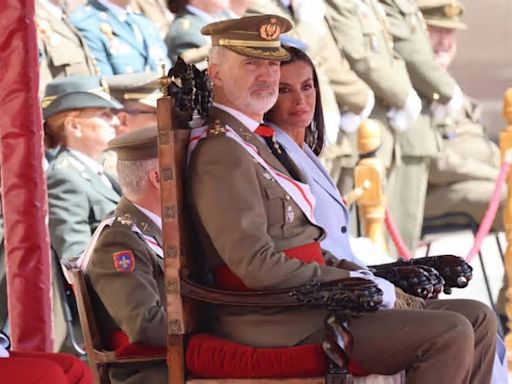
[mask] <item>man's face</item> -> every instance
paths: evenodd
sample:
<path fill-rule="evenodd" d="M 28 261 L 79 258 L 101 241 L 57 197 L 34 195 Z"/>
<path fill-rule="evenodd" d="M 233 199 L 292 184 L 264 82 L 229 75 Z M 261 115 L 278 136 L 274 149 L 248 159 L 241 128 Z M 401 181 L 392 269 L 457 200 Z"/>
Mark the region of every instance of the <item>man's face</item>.
<path fill-rule="evenodd" d="M 456 53 L 457 46 L 456 45 L 456 34 L 454 29 L 451 29 L 434 26 L 428 26 L 428 29 L 432 46 L 434 53 L 436 62 L 443 68 L 447 69 L 451 63 Z"/>
<path fill-rule="evenodd" d="M 210 64 L 209 73 L 214 85 L 214 91 L 215 101 L 240 111 L 256 120 L 261 120 L 264 113 L 270 109 L 277 100 L 280 72 L 280 63 L 277 61 L 251 58 L 240 55 L 226 49 L 223 57 L 222 64 Z"/>
<path fill-rule="evenodd" d="M 109 108 L 88 108 L 79 111 L 77 115 L 74 117 L 76 125 L 80 127 L 79 131 L 75 131 L 84 146 L 97 149 L 99 152 L 107 148 L 107 143 L 116 136 L 116 130 L 119 124 L 119 121 L 115 114 Z"/>
<path fill-rule="evenodd" d="M 157 125 L 157 119 L 156 108 L 145 104 L 133 101 L 125 101 L 123 103 L 124 109 L 118 112 L 117 116 L 118 116 L 120 123 L 117 129 L 117 135 L 139 128 L 143 128 Z"/>

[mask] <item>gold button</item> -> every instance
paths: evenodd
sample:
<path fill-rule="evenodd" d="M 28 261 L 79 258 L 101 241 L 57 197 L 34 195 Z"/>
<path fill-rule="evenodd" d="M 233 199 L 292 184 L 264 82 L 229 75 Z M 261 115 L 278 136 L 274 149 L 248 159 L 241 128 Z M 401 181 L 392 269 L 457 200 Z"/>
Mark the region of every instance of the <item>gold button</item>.
<path fill-rule="evenodd" d="M 290 200 L 290 196 L 287 194 L 285 194 L 285 200 Z"/>

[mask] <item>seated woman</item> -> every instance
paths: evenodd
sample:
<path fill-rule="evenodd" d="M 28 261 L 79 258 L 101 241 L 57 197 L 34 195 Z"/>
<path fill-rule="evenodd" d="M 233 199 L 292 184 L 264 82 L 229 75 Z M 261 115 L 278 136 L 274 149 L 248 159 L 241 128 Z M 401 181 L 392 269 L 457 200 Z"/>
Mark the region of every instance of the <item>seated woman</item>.
<path fill-rule="evenodd" d="M 42 101 L 46 148 L 54 150 L 56 154 L 47 171 L 49 215 L 49 225 L 52 248 L 60 258 L 71 259 L 78 257 L 84 250 L 93 232 L 105 215 L 114 209 L 120 198 L 118 183 L 106 174 L 98 161 L 102 153 L 107 147 L 107 142 L 115 137 L 119 121 L 112 110 L 123 108 L 121 104 L 110 97 L 108 93 L 101 88 L 99 77 L 75 76 L 52 81 L 48 84 Z"/>
<path fill-rule="evenodd" d="M 317 158 L 323 147 L 324 131 L 320 94 L 318 90 L 318 81 L 313 64 L 308 56 L 302 51 L 293 47 L 287 47 L 292 59 L 281 64 L 281 71 L 278 100 L 274 106 L 266 115 L 267 120 L 276 131 L 277 140 L 285 149 L 305 175 L 312 192 L 316 199 L 314 214 L 317 223 L 325 229 L 326 236 L 321 242 L 322 248 L 327 249 L 338 258 L 346 260 L 362 265 L 353 253 L 349 243 L 348 226 L 348 213 L 340 194 L 331 178 Z M 501 383 L 505 367 L 501 364 L 499 355 L 504 343 L 498 338 L 496 355 L 494 363 L 492 383 Z"/>

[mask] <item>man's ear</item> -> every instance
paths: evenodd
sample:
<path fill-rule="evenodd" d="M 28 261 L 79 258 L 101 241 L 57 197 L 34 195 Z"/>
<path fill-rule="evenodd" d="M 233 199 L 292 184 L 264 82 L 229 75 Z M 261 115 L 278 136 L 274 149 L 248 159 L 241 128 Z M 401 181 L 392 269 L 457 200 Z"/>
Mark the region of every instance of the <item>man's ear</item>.
<path fill-rule="evenodd" d="M 208 75 L 214 85 L 219 86 L 217 85 L 222 85 L 222 80 L 220 72 L 220 67 L 219 65 L 214 63 L 215 64 L 210 64 L 208 68 Z"/>
<path fill-rule="evenodd" d="M 159 171 L 158 169 L 154 169 L 150 171 L 148 176 L 151 184 L 155 187 L 155 188 L 160 189 L 160 176 Z"/>
<path fill-rule="evenodd" d="M 120 124 L 116 130 L 118 135 L 127 131 L 129 124 L 130 115 L 126 112 L 122 110 L 116 113 L 116 115 L 119 120 Z"/>
<path fill-rule="evenodd" d="M 82 131 L 81 127 L 76 118 L 76 114 L 72 113 L 65 117 L 64 122 L 64 128 L 66 132 L 66 134 L 69 134 L 79 138 L 80 137 L 82 136 Z"/>

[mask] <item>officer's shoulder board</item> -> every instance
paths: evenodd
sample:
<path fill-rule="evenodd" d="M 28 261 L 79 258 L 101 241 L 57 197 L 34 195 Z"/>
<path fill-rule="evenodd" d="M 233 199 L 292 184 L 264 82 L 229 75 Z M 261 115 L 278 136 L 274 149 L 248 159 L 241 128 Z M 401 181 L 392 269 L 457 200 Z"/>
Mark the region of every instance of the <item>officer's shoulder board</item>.
<path fill-rule="evenodd" d="M 70 15 L 69 19 L 72 24 L 77 24 L 82 25 L 82 24 L 87 22 L 87 20 L 92 18 L 95 17 L 98 11 L 96 9 L 89 5 L 85 5 L 78 8 L 74 11 Z"/>
<path fill-rule="evenodd" d="M 214 119 L 210 122 L 209 127 L 207 133 L 207 137 L 224 136 L 226 135 L 226 130 L 227 132 L 226 125 L 219 119 Z"/>

